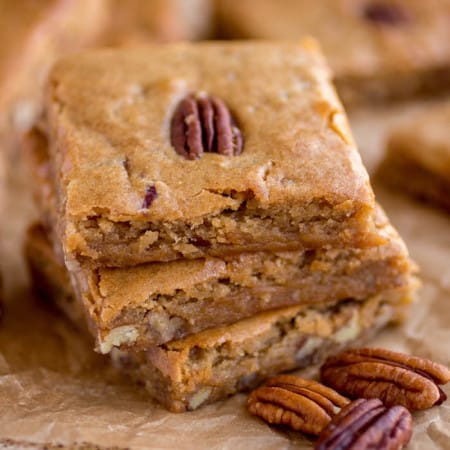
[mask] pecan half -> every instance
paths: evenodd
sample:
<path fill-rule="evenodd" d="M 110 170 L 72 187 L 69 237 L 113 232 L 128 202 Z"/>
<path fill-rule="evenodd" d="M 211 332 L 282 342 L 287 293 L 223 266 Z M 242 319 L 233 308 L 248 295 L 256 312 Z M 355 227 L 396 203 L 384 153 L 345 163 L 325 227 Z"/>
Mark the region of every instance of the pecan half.
<path fill-rule="evenodd" d="M 242 134 L 229 110 L 223 101 L 216 97 L 195 97 L 191 95 L 181 101 L 176 109 L 171 122 L 171 142 L 177 153 L 191 160 L 200 158 L 204 152 L 214 152 L 226 156 L 236 156 L 242 152 L 243 142 Z"/>
<path fill-rule="evenodd" d="M 253 391 L 248 398 L 247 407 L 250 413 L 258 416 L 271 424 L 281 424 L 286 425 L 297 431 L 301 431 L 307 434 L 318 435 L 340 409 L 349 403 L 350 401 L 333 390 L 317 382 L 290 375 L 281 375 L 268 380 L 264 386 Z"/>
<path fill-rule="evenodd" d="M 346 406 L 332 420 L 320 435 L 314 450 L 335 450 L 339 449 L 354 450 L 370 449 L 375 450 L 399 450 L 409 442 L 412 432 L 412 416 L 406 408 L 398 405 L 387 409 L 379 399 L 368 400 L 364 399 L 359 399 Z"/>
<path fill-rule="evenodd" d="M 446 394 L 437 385 L 448 383 L 450 379 L 450 369 L 426 359 L 403 354 L 384 349 L 374 348 L 360 348 L 349 350 L 328 359 L 321 368 L 321 378 L 323 382 L 345 395 L 354 398 L 380 398 L 386 406 L 401 405 L 412 411 L 426 409 L 439 404 L 446 400 Z"/>

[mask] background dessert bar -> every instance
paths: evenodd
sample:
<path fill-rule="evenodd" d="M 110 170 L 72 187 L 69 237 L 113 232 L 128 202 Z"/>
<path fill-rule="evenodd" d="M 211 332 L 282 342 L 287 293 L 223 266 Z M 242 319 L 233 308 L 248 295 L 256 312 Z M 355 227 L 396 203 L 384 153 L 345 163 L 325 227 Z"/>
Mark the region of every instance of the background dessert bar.
<path fill-rule="evenodd" d="M 419 94 L 432 93 L 438 94 L 450 88 L 450 3 L 446 0 L 389 0 L 385 1 L 369 0 L 324 0 L 320 1 L 308 0 L 248 0 L 238 1 L 218 0 L 220 22 L 227 36 L 242 38 L 290 39 L 309 34 L 319 40 L 334 72 L 338 90 L 345 103 L 405 98 Z"/>
<path fill-rule="evenodd" d="M 50 65 L 60 56 L 92 44 L 102 32 L 106 22 L 108 13 L 106 0 L 65 0 L 15 1 L 1 0 L 0 8 L 0 74 L 0 151 L 15 154 L 18 159 L 17 141 L 20 135 L 33 123 L 40 111 L 43 94 L 43 85 Z"/>
<path fill-rule="evenodd" d="M 413 116 L 404 123 L 393 128 L 388 139 L 385 159 L 380 166 L 377 173 L 380 179 L 395 189 L 409 193 L 420 199 L 426 200 L 441 206 L 450 212 L 450 102 L 447 101 L 429 108 L 420 113 Z"/>

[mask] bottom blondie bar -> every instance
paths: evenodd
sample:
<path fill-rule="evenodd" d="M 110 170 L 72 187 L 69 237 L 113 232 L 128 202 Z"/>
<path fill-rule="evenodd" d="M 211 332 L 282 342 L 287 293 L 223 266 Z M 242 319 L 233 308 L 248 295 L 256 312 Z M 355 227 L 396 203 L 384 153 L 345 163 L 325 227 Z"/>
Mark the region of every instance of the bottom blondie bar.
<path fill-rule="evenodd" d="M 308 366 L 349 345 L 366 339 L 388 323 L 398 320 L 410 298 L 413 282 L 405 286 L 387 290 L 360 301 L 350 299 L 317 305 L 304 305 L 282 308 L 259 314 L 231 325 L 211 329 L 143 351 L 113 349 L 111 357 L 114 364 L 144 386 L 150 395 L 172 412 L 192 410 L 240 391 L 250 389 L 267 377 L 280 372 Z M 28 253 L 34 284 L 39 294 L 53 302 L 81 327 L 85 327 L 84 312 L 72 293 L 68 274 L 55 257 L 51 258 L 51 252 L 44 252 L 48 259 L 44 265 Z"/>
<path fill-rule="evenodd" d="M 417 116 L 413 117 L 404 124 L 393 130 L 389 138 L 386 157 L 378 171 L 378 177 L 391 186 L 402 190 L 420 199 L 433 202 L 450 212 L 450 102 L 446 102 L 437 106 L 429 108 Z"/>

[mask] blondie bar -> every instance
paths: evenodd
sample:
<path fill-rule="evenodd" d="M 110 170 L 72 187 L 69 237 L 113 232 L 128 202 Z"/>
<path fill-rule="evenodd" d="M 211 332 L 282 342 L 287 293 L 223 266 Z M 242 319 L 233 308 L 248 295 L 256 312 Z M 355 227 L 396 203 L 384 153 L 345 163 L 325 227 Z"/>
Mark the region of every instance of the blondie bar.
<path fill-rule="evenodd" d="M 177 44 L 120 50 L 91 51 L 59 61 L 51 73 L 44 121 L 41 130 L 44 136 L 39 142 L 49 148 L 51 178 L 56 200 L 54 228 L 69 264 L 76 259 L 106 266 L 128 266 L 146 262 L 228 255 L 241 252 L 294 250 L 326 247 L 365 246 L 379 244 L 382 240 L 373 221 L 375 205 L 373 193 L 348 127 L 345 114 L 330 83 L 328 69 L 313 40 L 287 43 L 252 42 Z"/>
<path fill-rule="evenodd" d="M 84 311 L 95 339 L 98 352 L 107 353 L 114 347 L 140 349 L 182 338 L 209 328 L 230 324 L 264 311 L 289 305 L 330 303 L 349 298 L 361 301 L 384 290 L 409 285 L 412 269 L 405 247 L 396 233 L 389 225 L 384 224 L 379 227 L 389 244 L 365 249 L 317 250 L 281 252 L 273 254 L 259 253 L 240 254 L 219 259 L 211 257 L 193 260 L 182 260 L 165 263 L 154 263 L 128 268 L 98 268 L 94 270 L 83 266 L 71 274 L 80 311 Z M 70 282 L 65 267 L 56 257 L 42 227 L 34 226 L 29 230 L 26 249 L 31 268 L 36 267 L 43 273 L 57 271 Z M 51 280 L 51 272 L 42 278 Z"/>
<path fill-rule="evenodd" d="M 450 87 L 450 2 L 446 0 L 320 0 L 244 0 L 240 1 L 218 0 L 220 22 L 228 35 L 234 37 L 277 39 L 295 38 L 307 33 L 317 38 L 320 42 L 335 74 L 338 91 L 345 103 L 404 97 L 420 93 L 437 93 Z"/>
<path fill-rule="evenodd" d="M 421 199 L 431 201 L 450 212 L 450 102 L 446 102 L 437 106 L 431 107 L 392 130 L 388 140 L 386 157 L 378 169 L 378 177 L 393 187 L 409 193 Z"/>
<path fill-rule="evenodd" d="M 102 32 L 107 19 L 108 10 L 106 0 L 60 0 L 20 1 L 0 0 L 0 72 L 0 145 L 5 152 L 16 150 L 15 138 L 30 126 L 40 111 L 42 96 L 41 89 L 49 67 L 57 57 L 92 43 Z"/>
<path fill-rule="evenodd" d="M 364 340 L 389 323 L 400 319 L 409 300 L 413 284 L 388 290 L 360 301 L 348 299 L 332 304 L 292 306 L 263 313 L 228 326 L 211 329 L 143 351 L 113 349 L 111 357 L 115 365 L 129 374 L 140 384 L 144 385 L 149 394 L 174 413 L 192 410 L 240 391 L 252 388 L 267 377 L 277 373 L 318 363 L 327 356 L 348 346 Z M 41 253 L 41 259 L 30 259 L 35 285 L 40 294 L 52 301 L 83 329 L 86 325 L 83 312 L 73 295 L 68 276 L 54 258 L 47 253 Z"/>

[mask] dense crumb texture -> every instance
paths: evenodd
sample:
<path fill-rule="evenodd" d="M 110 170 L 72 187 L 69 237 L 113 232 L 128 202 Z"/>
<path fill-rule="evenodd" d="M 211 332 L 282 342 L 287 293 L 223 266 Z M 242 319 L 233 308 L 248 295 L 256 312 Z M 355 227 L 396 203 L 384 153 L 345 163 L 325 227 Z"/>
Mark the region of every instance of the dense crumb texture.
<path fill-rule="evenodd" d="M 382 180 L 397 189 L 411 194 L 419 198 L 437 204 L 450 212 L 450 102 L 428 109 L 392 131 L 388 141 L 386 157 L 378 169 L 377 176 Z"/>
<path fill-rule="evenodd" d="M 90 1 L 64 0 L 16 1 L 0 0 L 0 15 L 1 19 L 0 34 L 0 70 L 0 137 L 2 145 L 9 148 L 15 133 L 21 133 L 30 126 L 41 108 L 42 94 L 41 86 L 52 62 L 61 55 L 81 48 L 94 42 L 102 31 L 107 18 L 107 0 Z"/>
<path fill-rule="evenodd" d="M 446 0 L 324 0 L 320 1 L 306 0 L 246 0 L 238 1 L 218 0 L 220 25 L 228 36 L 242 38 L 290 39 L 309 34 L 318 39 L 336 76 L 337 89 L 345 102 L 405 97 L 420 93 L 439 93 L 443 88 L 450 89 L 450 2 Z"/>
<path fill-rule="evenodd" d="M 362 302 L 344 301 L 332 306 L 292 307 L 261 314 L 228 327 L 207 331 L 139 353 L 114 350 L 112 357 L 116 364 L 127 372 L 137 381 L 145 386 L 150 395 L 174 413 L 192 410 L 240 391 L 252 388 L 271 375 L 321 362 L 324 357 L 367 337 L 396 318 L 408 290 L 399 290 L 369 298 Z"/>
<path fill-rule="evenodd" d="M 178 412 L 196 409 L 203 405 L 226 397 L 234 393 L 251 388 L 270 376 L 280 372 L 315 364 L 331 354 L 365 339 L 387 324 L 401 319 L 414 289 L 414 282 L 395 289 L 388 289 L 378 294 L 359 301 L 350 299 L 340 301 L 333 304 L 302 305 L 272 310 L 227 326 L 211 329 L 143 351 L 113 349 L 111 356 L 115 365 L 131 375 L 137 382 L 145 386 L 150 395 L 171 411 Z M 55 267 L 50 258 L 49 263 L 56 270 L 42 270 L 43 264 L 36 266 L 30 261 L 38 291 L 62 310 L 84 330 L 86 323 L 81 306 L 74 298 L 66 272 L 61 266 Z"/>
<path fill-rule="evenodd" d="M 128 269 L 96 269 L 80 268 L 71 275 L 77 288 L 79 310 L 87 313 L 100 352 L 106 353 L 116 346 L 140 349 L 174 340 L 214 327 L 230 324 L 264 311 L 289 305 L 330 303 L 349 298 L 363 300 L 384 290 L 409 285 L 412 268 L 403 244 L 391 227 L 385 225 L 383 231 L 389 244 L 368 249 L 315 250 L 267 254 L 263 253 L 243 254 L 221 260 L 212 258 L 148 264 Z M 37 285 L 55 277 L 66 278 L 69 286 L 68 275 L 57 259 L 41 228 L 36 226 L 28 232 L 27 255 Z M 70 291 L 56 294 L 72 300 Z M 46 290 L 54 289 L 50 285 Z"/>
<path fill-rule="evenodd" d="M 57 64 L 50 77 L 46 125 L 56 193 L 60 237 L 68 259 L 91 259 L 104 265 L 119 266 L 208 255 L 219 256 L 243 251 L 315 248 L 326 246 L 371 245 L 379 241 L 371 219 L 375 203 L 368 178 L 352 139 L 344 112 L 330 83 L 329 72 L 314 42 L 307 40 L 293 43 L 256 42 L 181 44 L 133 49 L 90 52 L 66 59 Z M 176 153 L 170 142 L 170 121 L 179 101 L 191 93 L 214 95 L 226 104 L 240 129 L 245 143 L 241 155 L 232 157 L 208 152 L 193 162 Z M 144 201 L 150 186 L 155 191 L 150 205 Z"/>

